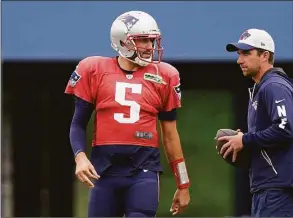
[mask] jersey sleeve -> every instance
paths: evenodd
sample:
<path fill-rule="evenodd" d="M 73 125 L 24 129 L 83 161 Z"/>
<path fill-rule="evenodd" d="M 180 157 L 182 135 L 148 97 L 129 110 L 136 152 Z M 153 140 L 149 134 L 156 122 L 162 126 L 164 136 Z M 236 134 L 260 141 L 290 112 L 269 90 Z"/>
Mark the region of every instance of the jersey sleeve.
<path fill-rule="evenodd" d="M 74 71 L 71 75 L 67 84 L 65 91 L 66 94 L 70 94 L 80 98 L 90 103 L 94 103 L 95 99 L 95 97 L 94 90 L 95 90 L 97 86 L 96 81 L 94 77 L 95 73 L 94 72 L 94 67 L 91 60 L 87 58 L 79 62 L 79 63 Z"/>
<path fill-rule="evenodd" d="M 293 101 L 293 97 L 292 93 L 289 88 L 282 84 L 276 83 L 272 83 L 268 85 L 264 88 L 263 102 L 266 104 L 267 112 L 270 117 L 272 125 L 265 130 L 249 133 L 244 134 L 243 139 L 243 144 L 247 147 L 251 146 L 263 148 L 264 147 L 272 147 L 280 145 L 282 143 L 288 143 L 293 141 Z"/>
<path fill-rule="evenodd" d="M 272 121 L 273 123 L 277 123 L 279 128 L 284 129 L 288 131 L 292 131 L 293 123 L 293 98 L 292 93 L 289 88 L 282 84 L 278 83 L 272 83 L 265 88 L 265 100 L 267 107 L 268 114 L 269 114 Z"/>
<path fill-rule="evenodd" d="M 170 111 L 174 109 L 182 107 L 181 106 L 181 98 L 180 77 L 179 73 L 176 69 L 172 67 L 172 73 L 170 73 L 170 78 L 168 83 L 167 84 L 165 96 L 165 100 L 164 104 L 163 111 Z"/>

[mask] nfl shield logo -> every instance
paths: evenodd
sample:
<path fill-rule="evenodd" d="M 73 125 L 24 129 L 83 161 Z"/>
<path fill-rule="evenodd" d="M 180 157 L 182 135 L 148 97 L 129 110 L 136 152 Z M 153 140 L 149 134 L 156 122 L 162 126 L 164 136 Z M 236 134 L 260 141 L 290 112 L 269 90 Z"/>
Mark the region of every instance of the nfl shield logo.
<path fill-rule="evenodd" d="M 126 74 L 126 78 L 130 80 L 131 79 L 133 78 L 133 74 Z"/>

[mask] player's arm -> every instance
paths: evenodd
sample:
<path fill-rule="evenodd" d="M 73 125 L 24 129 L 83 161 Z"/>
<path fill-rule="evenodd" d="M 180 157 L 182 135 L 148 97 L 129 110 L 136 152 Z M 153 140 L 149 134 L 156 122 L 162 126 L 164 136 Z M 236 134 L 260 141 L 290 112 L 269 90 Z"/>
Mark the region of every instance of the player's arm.
<path fill-rule="evenodd" d="M 89 179 L 97 179 L 100 177 L 97 173 L 94 167 L 90 162 L 87 157 L 85 153 L 86 147 L 86 131 L 87 125 L 90 119 L 94 106 L 90 103 L 83 100 L 77 97 L 75 103 L 75 110 L 70 127 L 70 140 L 72 149 L 75 157 L 76 167 L 76 173 L 75 173 L 77 177 L 81 182 L 85 183 L 90 187 L 94 187 L 93 182 Z"/>
<path fill-rule="evenodd" d="M 163 145 L 165 150 L 166 156 L 171 168 L 174 175 L 177 186 L 177 189 L 174 195 L 173 200 L 170 210 L 173 216 L 180 213 L 186 208 L 190 201 L 189 188 L 190 184 L 182 149 L 179 136 L 176 125 L 176 110 L 172 110 L 169 112 L 165 112 L 159 116 L 161 128 Z"/>
<path fill-rule="evenodd" d="M 71 75 L 64 93 L 72 95 L 76 98 L 75 105 L 75 109 L 73 117 L 70 128 L 70 140 L 71 144 L 75 157 L 81 152 L 84 152 L 86 147 L 86 127 L 94 108 L 93 101 L 94 103 L 94 96 L 92 88 L 95 84 L 95 78 L 92 78 L 94 70 L 93 69 L 93 60 L 91 56 L 80 61 L 78 65 L 74 71 Z"/>
<path fill-rule="evenodd" d="M 293 94 L 288 87 L 282 84 L 278 83 L 272 83 L 267 85 L 264 89 L 263 101 L 265 102 L 267 109 L 269 115 L 273 124 L 265 130 L 249 133 L 244 133 L 242 140 L 244 147 L 259 148 L 273 147 L 281 144 L 293 142 Z"/>
<path fill-rule="evenodd" d="M 181 108 L 181 99 L 180 78 L 179 73 L 173 66 L 169 65 L 167 70 L 170 72 L 169 76 L 169 80 L 166 87 L 164 95 L 166 96 L 164 104 L 163 112 L 160 112 L 159 117 L 162 135 L 162 139 L 167 159 L 169 163 L 174 174 L 178 189 L 189 188 L 189 180 L 182 149 L 179 134 L 178 134 L 176 121 L 177 117 L 177 113 L 176 108 Z"/>
<path fill-rule="evenodd" d="M 97 86 L 95 82 L 96 80 L 93 73 L 94 72 L 93 63 L 94 60 L 91 58 L 86 58 L 79 62 L 79 63 L 75 70 L 72 74 L 70 78 L 66 88 L 65 93 L 75 96 L 77 98 L 75 104 L 75 109 L 72 121 L 70 127 L 70 131 L 69 135 L 72 149 L 74 153 L 75 157 L 76 166 L 76 170 L 75 174 L 80 181 L 86 184 L 90 187 L 95 187 L 91 179 L 98 179 L 99 177 L 94 167 L 91 163 L 87 157 L 85 153 L 86 145 L 86 128 L 94 108 L 93 104 L 94 104 L 95 95 Z"/>
<path fill-rule="evenodd" d="M 190 184 L 185 162 L 176 123 L 177 115 L 176 108 L 181 108 L 181 98 L 180 81 L 179 72 L 173 67 L 169 65 L 166 70 L 168 73 L 169 78 L 165 80 L 168 81 L 162 94 L 162 96 L 165 96 L 163 111 L 159 115 L 163 145 L 165 150 L 165 154 L 173 172 L 177 186 L 177 189 L 174 195 L 170 211 L 174 215 L 180 213 L 186 208 L 190 201 L 189 188 Z"/>
<path fill-rule="evenodd" d="M 89 121 L 94 108 L 94 105 L 81 99 L 81 98 L 76 97 L 75 104 L 75 109 L 74 113 L 70 127 L 70 134 L 69 134 L 71 146 L 75 157 L 81 152 L 85 153 L 86 147 L 86 131 L 87 125 Z"/>
<path fill-rule="evenodd" d="M 175 177 L 176 183 L 178 188 L 180 189 L 187 188 L 190 186 L 188 174 L 181 145 L 179 136 L 176 125 L 176 119 L 165 119 L 163 121 L 161 118 L 160 123 L 162 136 L 162 140 L 166 156 L 167 159 L 170 165 L 172 171 Z M 175 118 L 176 114 L 176 110 L 170 112 L 169 118 L 173 117 L 172 116 Z"/>

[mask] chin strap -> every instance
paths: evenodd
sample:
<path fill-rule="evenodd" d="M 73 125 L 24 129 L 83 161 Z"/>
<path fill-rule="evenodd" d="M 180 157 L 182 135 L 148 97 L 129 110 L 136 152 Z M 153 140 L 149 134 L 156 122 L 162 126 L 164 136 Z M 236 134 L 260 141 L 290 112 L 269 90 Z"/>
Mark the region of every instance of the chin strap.
<path fill-rule="evenodd" d="M 189 178 L 186 166 L 184 159 L 185 158 L 182 158 L 169 162 L 170 165 L 173 173 L 174 174 L 178 190 L 179 189 L 187 188 L 191 185 L 190 184 Z"/>

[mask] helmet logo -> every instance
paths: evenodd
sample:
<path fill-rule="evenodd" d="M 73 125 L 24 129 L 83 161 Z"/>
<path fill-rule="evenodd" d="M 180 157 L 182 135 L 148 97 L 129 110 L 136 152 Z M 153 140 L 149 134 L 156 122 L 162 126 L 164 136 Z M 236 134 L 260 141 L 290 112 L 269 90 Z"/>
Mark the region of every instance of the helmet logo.
<path fill-rule="evenodd" d="M 120 19 L 125 25 L 128 30 L 128 31 L 140 20 L 130 15 L 126 15 L 120 18 Z"/>

